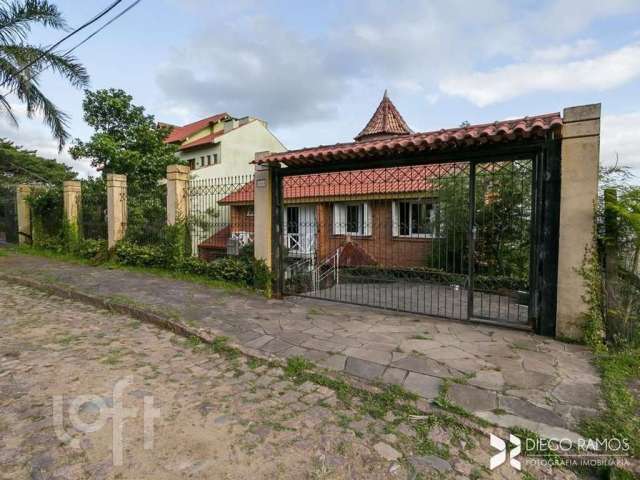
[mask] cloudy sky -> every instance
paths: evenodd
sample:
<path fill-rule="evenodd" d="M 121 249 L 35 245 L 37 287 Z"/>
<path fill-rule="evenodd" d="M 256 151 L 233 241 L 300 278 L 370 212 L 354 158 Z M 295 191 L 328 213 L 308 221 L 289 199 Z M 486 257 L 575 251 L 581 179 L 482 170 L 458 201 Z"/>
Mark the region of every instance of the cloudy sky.
<path fill-rule="evenodd" d="M 123 88 L 159 120 L 181 125 L 221 111 L 238 116 L 250 115 L 264 118 L 288 149 L 350 140 L 365 125 L 385 89 L 415 132 L 458 126 L 463 121 L 474 123 L 559 111 L 566 106 L 603 102 L 602 161 L 610 164 L 617 158 L 640 174 L 640 0 L 477 0 L 336 1 L 312 2 L 241 0 L 220 3 L 209 0 L 143 0 L 138 6 L 75 52 L 91 74 L 91 88 Z M 71 160 L 66 152 L 59 153 L 47 129 L 35 121 L 23 120 L 17 130 L 0 118 L 0 135 L 73 165 L 85 175 L 91 171 L 86 163 Z M 49 74 L 41 76 L 43 87 L 63 110 L 72 115 L 72 136 L 86 139 L 92 133 L 82 120 L 82 94 Z M 60 0 L 56 2 L 72 27 L 82 23 L 106 6 L 111 0 Z M 37 30 L 31 39 L 45 45 L 61 36 Z"/>

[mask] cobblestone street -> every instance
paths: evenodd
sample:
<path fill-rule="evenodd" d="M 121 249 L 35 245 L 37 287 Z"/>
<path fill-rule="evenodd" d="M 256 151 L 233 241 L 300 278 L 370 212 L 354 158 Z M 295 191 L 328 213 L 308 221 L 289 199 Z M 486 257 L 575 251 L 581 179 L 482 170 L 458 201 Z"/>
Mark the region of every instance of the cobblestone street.
<path fill-rule="evenodd" d="M 489 474 L 486 466 L 491 455 L 487 438 L 448 417 L 434 412 L 416 420 L 387 412 L 381 419 L 362 414 L 357 401 L 348 405 L 337 399 L 334 391 L 308 382 L 298 384 L 290 381 L 281 368 L 243 357 L 231 358 L 212 352 L 210 348 L 131 318 L 0 281 L 0 419 L 0 479 L 88 479 L 119 478 L 132 479 L 209 478 L 216 479 L 299 478 L 431 478 L 435 475 L 452 478 L 519 478 L 519 474 L 506 465 Z M 91 424 L 99 419 L 102 407 L 114 407 L 116 382 L 131 377 L 123 395 L 124 408 L 137 408 L 137 415 L 124 423 L 123 465 L 114 467 L 112 453 L 112 421 L 91 434 L 78 431 L 78 420 Z M 153 422 L 153 447 L 145 450 L 143 413 L 151 410 L 145 402 L 151 398 L 160 415 Z M 55 428 L 52 412 L 53 398 L 63 396 L 64 427 Z M 537 478 L 572 478 L 571 474 L 541 470 L 534 473 Z M 78 395 L 95 395 L 75 402 L 78 418 L 71 422 L 68 413 Z"/>
<path fill-rule="evenodd" d="M 244 291 L 232 291 L 145 273 L 83 265 L 34 256 L 12 253 L 0 258 L 0 272 L 38 285 L 86 295 L 101 302 L 129 306 L 159 315 L 171 323 L 185 325 L 209 337 L 224 335 L 249 353 L 282 360 L 294 356 L 301 356 L 322 366 L 368 382 L 396 384 L 430 401 L 438 396 L 445 383 L 449 383 L 448 399 L 473 414 L 505 428 L 520 426 L 548 438 L 577 438 L 576 428 L 583 418 L 595 415 L 602 408 L 599 374 L 592 362 L 593 357 L 588 348 L 525 332 L 306 298 L 288 297 L 284 300 L 272 300 Z"/>

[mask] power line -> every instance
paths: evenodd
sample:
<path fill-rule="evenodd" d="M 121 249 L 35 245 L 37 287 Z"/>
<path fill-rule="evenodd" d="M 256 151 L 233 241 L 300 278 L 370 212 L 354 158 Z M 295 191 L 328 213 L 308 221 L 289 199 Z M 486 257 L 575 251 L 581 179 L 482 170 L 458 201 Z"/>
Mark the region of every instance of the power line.
<path fill-rule="evenodd" d="M 124 15 L 126 13 L 141 2 L 143 0 L 136 0 L 130 5 L 106 23 L 88 36 L 80 42 L 68 50 L 63 54 L 64 56 L 68 55 L 91 39 L 108 26 Z M 46 70 L 49 67 L 47 66 L 42 69 L 34 73 L 26 79 L 30 81 Z"/>
<path fill-rule="evenodd" d="M 98 14 L 88 21 L 68 34 L 60 40 L 51 46 L 35 59 L 30 62 L 18 70 L 15 75 L 16 77 L 29 68 L 38 62 L 57 47 L 70 38 L 84 29 L 97 21 L 104 16 L 119 4 L 123 0 L 116 0 L 110 5 Z"/>
<path fill-rule="evenodd" d="M 64 53 L 65 56 L 69 54 L 81 46 L 96 35 L 125 14 L 141 2 L 141 0 L 136 0 L 130 5 L 99 28 L 88 36 L 83 40 Z"/>

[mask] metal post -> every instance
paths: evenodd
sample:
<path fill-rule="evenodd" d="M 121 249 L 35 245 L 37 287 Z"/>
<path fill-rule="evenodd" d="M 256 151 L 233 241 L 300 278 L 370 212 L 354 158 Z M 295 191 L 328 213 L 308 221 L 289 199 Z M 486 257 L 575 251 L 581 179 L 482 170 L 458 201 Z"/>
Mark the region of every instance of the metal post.
<path fill-rule="evenodd" d="M 469 181 L 469 214 L 468 237 L 468 249 L 467 253 L 468 257 L 468 278 L 467 319 L 471 319 L 474 315 L 473 296 L 474 281 L 473 276 L 475 265 L 474 266 L 475 246 L 475 232 L 476 228 L 475 221 L 476 213 L 475 196 L 475 192 L 476 176 L 475 178 L 476 162 L 470 162 Z"/>
<path fill-rule="evenodd" d="M 272 183 L 271 189 L 272 195 L 272 222 L 271 226 L 272 230 L 272 271 L 274 275 L 274 279 L 272 289 L 272 296 L 275 298 L 282 298 L 284 294 L 284 266 L 283 231 L 283 223 L 284 219 L 283 206 L 283 179 L 279 168 L 272 167 L 270 178 Z"/>

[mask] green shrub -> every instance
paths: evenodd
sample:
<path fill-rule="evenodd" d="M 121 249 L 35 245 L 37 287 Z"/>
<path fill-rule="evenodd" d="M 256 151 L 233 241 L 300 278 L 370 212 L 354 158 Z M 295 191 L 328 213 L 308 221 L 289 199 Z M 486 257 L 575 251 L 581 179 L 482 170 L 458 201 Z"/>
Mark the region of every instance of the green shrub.
<path fill-rule="evenodd" d="M 100 260 L 106 259 L 107 253 L 107 244 L 106 240 L 87 239 L 79 241 L 75 253 L 80 257 L 85 259 Z"/>
<path fill-rule="evenodd" d="M 154 245 L 139 245 L 126 241 L 121 241 L 115 246 L 114 257 L 117 262 L 124 265 L 144 267 L 168 267 L 167 263 L 162 253 L 162 247 Z"/>
<path fill-rule="evenodd" d="M 60 237 L 63 233 L 63 199 L 62 188 L 59 186 L 53 186 L 35 189 L 29 196 L 28 201 L 31 207 L 33 232 L 33 244 L 42 248 L 48 248 L 55 244 L 54 250 L 58 250 L 62 241 Z"/>

